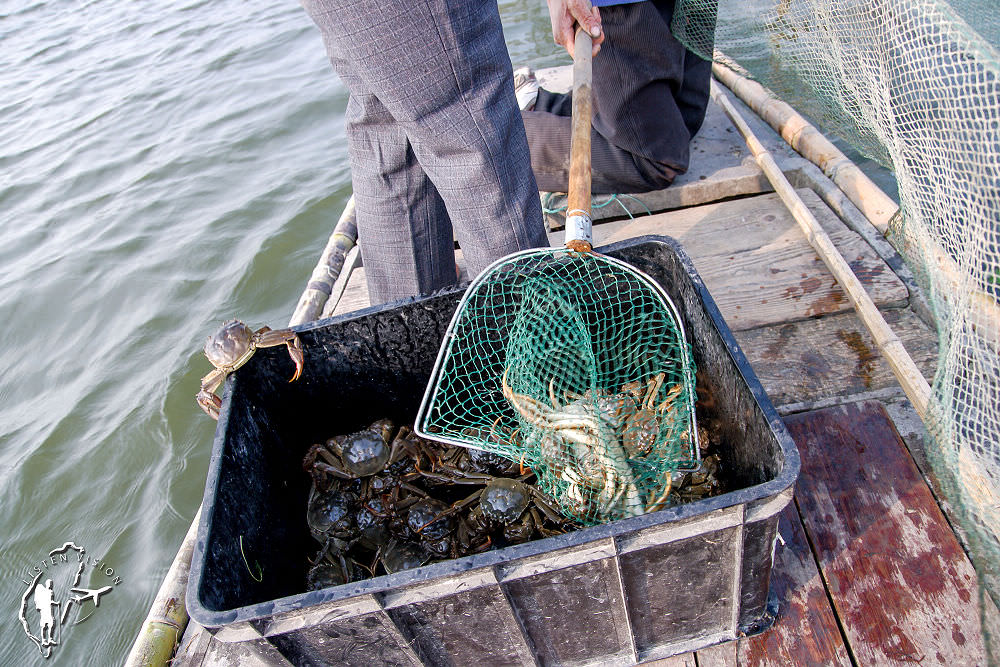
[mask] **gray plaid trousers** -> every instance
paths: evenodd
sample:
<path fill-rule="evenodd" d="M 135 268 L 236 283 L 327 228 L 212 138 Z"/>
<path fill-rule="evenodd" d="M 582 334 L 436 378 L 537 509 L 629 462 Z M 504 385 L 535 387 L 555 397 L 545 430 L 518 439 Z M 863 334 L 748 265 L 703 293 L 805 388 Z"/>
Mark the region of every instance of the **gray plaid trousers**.
<path fill-rule="evenodd" d="M 439 289 L 455 283 L 454 238 L 462 249 L 472 276 L 494 260 L 517 250 L 548 245 L 524 129 L 514 96 L 512 73 L 495 0 L 303 0 L 303 5 L 321 31 L 330 60 L 350 92 L 346 118 L 360 242 L 372 304 Z"/>

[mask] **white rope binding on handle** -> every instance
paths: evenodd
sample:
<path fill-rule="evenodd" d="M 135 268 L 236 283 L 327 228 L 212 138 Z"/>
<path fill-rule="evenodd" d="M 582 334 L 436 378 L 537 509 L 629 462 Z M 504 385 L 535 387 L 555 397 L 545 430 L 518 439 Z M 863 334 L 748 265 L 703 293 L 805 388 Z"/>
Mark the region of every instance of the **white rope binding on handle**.
<path fill-rule="evenodd" d="M 592 234 L 592 220 L 590 215 L 585 211 L 578 209 L 567 211 L 566 220 L 566 230 L 565 243 L 567 244 L 572 241 L 583 241 L 592 245 L 593 241 Z"/>

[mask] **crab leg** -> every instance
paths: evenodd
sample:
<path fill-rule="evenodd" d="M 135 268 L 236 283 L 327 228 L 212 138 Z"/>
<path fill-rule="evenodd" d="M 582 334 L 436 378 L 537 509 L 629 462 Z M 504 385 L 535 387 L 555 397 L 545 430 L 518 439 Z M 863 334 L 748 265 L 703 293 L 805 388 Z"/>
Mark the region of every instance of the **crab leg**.
<path fill-rule="evenodd" d="M 595 453 L 606 469 L 614 471 L 618 480 L 626 490 L 626 508 L 628 516 L 637 516 L 643 513 L 644 507 L 624 451 L 617 442 L 612 441 L 605 452 L 595 451 Z"/>
<path fill-rule="evenodd" d="M 544 426 L 547 424 L 546 411 L 542 403 L 528 396 L 514 393 L 507 382 L 507 370 L 505 369 L 502 379 L 501 387 L 504 396 L 521 416 L 530 423 L 537 426 Z"/>
<path fill-rule="evenodd" d="M 615 436 L 613 425 L 597 416 L 588 413 L 587 406 L 575 403 L 561 409 L 554 394 L 554 377 L 549 384 L 549 397 L 553 405 L 552 409 L 529 396 L 514 393 L 507 381 L 508 368 L 504 370 L 501 383 L 502 393 L 516 411 L 530 424 L 556 433 L 571 445 L 574 457 L 581 462 L 595 457 L 603 470 L 603 483 L 595 480 L 594 485 L 602 484 L 598 499 L 598 512 L 607 515 L 625 495 L 625 508 L 627 516 L 636 516 L 643 513 L 645 509 L 629 465 L 627 455 Z M 580 484 L 581 480 L 578 474 L 567 467 L 562 470 L 560 477 L 569 484 L 565 494 L 569 501 L 577 504 L 585 502 Z M 650 390 L 644 398 L 643 405 L 651 404 L 664 378 L 662 372 L 650 382 Z"/>
<path fill-rule="evenodd" d="M 304 364 L 304 354 L 301 342 L 297 336 L 294 337 L 286 342 L 289 354 L 297 367 L 293 376 L 288 382 L 292 382 L 298 379 L 301 375 Z"/>
<path fill-rule="evenodd" d="M 273 331 L 266 327 L 257 332 L 258 338 L 256 346 L 260 348 L 272 347 L 285 344 L 288 350 L 289 354 L 296 366 L 295 374 L 288 382 L 293 382 L 299 378 L 303 369 L 304 361 L 304 354 L 300 339 L 295 333 L 288 329 Z"/>
<path fill-rule="evenodd" d="M 196 396 L 197 403 L 208 415 L 214 419 L 218 420 L 222 402 L 221 398 L 214 393 L 223 382 L 227 374 L 225 370 L 216 368 L 204 376 L 201 381 L 201 389 Z"/>
<path fill-rule="evenodd" d="M 657 394 L 665 378 L 665 373 L 661 372 L 656 376 L 650 380 L 646 396 L 641 407 L 644 409 L 650 409 Z"/>
<path fill-rule="evenodd" d="M 549 388 L 548 386 L 549 396 L 554 410 L 560 409 L 559 404 L 555 396 L 554 389 L 554 377 L 550 379 Z"/>
<path fill-rule="evenodd" d="M 677 398 L 680 394 L 683 388 L 682 384 L 677 384 L 669 390 L 663 402 L 658 405 L 655 411 L 657 413 L 663 413 Z"/>
<path fill-rule="evenodd" d="M 672 476 L 668 475 L 665 488 L 661 495 L 654 500 L 647 506 L 645 511 L 648 513 L 660 510 L 666 503 L 670 492 L 672 488 Z"/>
<path fill-rule="evenodd" d="M 203 390 L 196 395 L 197 404 L 212 418 L 218 421 L 222 403 L 221 398 L 212 393 Z"/>

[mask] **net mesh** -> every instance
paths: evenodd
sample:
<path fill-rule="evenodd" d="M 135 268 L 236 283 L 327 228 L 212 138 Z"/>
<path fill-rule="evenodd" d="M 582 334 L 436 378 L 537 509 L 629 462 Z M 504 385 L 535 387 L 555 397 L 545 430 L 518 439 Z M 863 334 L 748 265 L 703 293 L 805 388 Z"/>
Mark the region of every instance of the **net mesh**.
<path fill-rule="evenodd" d="M 675 308 L 655 282 L 625 264 L 603 256 L 551 248 L 516 254 L 487 270 L 470 287 L 452 323 L 416 428 L 433 438 L 488 450 L 520 461 L 536 473 L 539 488 L 556 500 L 565 514 L 589 525 L 653 511 L 665 505 L 673 471 L 697 468 L 699 453 L 694 416 L 694 363 Z"/>
<path fill-rule="evenodd" d="M 978 574 L 995 601 L 1000 599 L 1000 401 L 1000 99 L 998 95 L 1000 20 L 995 1 L 871 0 L 678 0 L 673 25 L 674 34 L 705 58 L 718 49 L 779 95 L 794 90 L 799 110 L 893 172 L 898 183 L 901 212 L 890 227 L 889 237 L 914 271 L 931 302 L 939 334 L 939 362 L 934 380 L 927 455 L 948 502 L 958 513 Z"/>

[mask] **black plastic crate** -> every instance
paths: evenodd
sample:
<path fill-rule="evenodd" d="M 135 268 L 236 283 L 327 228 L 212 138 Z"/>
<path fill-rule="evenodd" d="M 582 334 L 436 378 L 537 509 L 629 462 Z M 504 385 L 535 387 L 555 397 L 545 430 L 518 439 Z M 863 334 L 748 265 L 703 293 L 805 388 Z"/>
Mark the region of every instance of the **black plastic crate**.
<path fill-rule="evenodd" d="M 461 289 L 298 327 L 307 358 L 301 379 L 288 383 L 294 367 L 283 347 L 263 350 L 229 380 L 217 429 L 187 595 L 188 613 L 223 641 L 268 640 L 294 664 L 546 664 L 634 664 L 723 642 L 768 628 L 775 610 L 768 589 L 779 513 L 789 503 L 799 470 L 799 453 L 688 258 L 674 239 L 650 235 L 600 249 L 630 263 L 660 282 L 680 310 L 701 380 L 709 386 L 726 429 L 722 452 L 728 494 L 554 537 L 314 592 L 305 592 L 306 556 L 318 549 L 304 522 L 309 483 L 300 463 L 310 444 L 359 429 L 381 416 L 412 424 Z"/>

